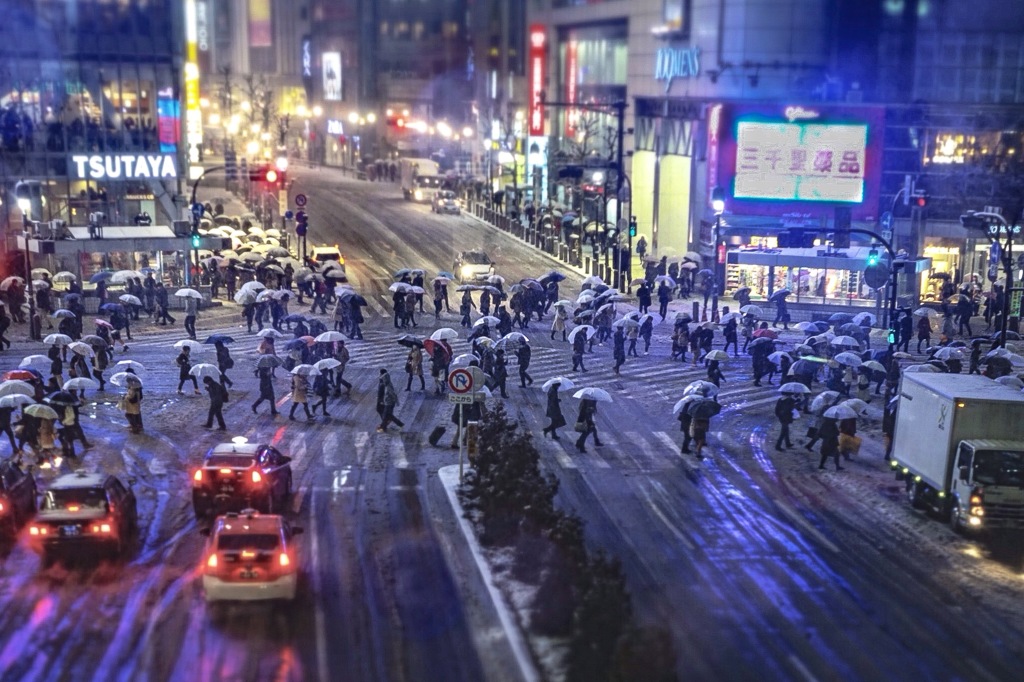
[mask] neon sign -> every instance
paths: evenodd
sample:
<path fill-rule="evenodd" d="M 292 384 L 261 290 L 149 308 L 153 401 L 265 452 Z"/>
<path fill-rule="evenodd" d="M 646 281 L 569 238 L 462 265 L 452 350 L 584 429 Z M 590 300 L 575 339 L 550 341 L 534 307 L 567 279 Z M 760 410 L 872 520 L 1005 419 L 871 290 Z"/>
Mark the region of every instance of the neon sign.
<path fill-rule="evenodd" d="M 117 154 L 115 155 L 72 155 L 71 159 L 76 171 L 76 177 L 80 179 L 144 179 L 177 178 L 177 171 L 173 155 L 151 155 Z"/>
<path fill-rule="evenodd" d="M 533 136 L 542 136 L 544 131 L 544 110 L 541 96 L 543 91 L 546 72 L 545 52 L 546 40 L 546 33 L 543 25 L 535 25 L 530 26 L 529 41 L 529 90 L 530 96 L 528 114 L 529 134 Z"/>
<path fill-rule="evenodd" d="M 695 46 L 687 48 L 680 48 L 664 47 L 657 50 L 655 57 L 655 80 L 666 80 L 665 92 L 668 93 L 675 78 L 685 78 L 696 77 L 700 70 L 700 48 Z"/>

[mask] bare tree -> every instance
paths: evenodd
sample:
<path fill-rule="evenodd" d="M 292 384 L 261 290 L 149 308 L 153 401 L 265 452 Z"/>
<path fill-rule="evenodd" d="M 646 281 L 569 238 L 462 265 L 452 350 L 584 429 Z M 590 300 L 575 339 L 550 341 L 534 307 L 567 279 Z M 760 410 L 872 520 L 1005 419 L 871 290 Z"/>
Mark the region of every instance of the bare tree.
<path fill-rule="evenodd" d="M 276 107 L 273 101 L 273 93 L 264 76 L 250 73 L 243 77 L 243 91 L 250 104 L 250 109 L 248 113 L 249 124 L 258 123 L 262 131 L 269 131 L 276 112 Z"/>

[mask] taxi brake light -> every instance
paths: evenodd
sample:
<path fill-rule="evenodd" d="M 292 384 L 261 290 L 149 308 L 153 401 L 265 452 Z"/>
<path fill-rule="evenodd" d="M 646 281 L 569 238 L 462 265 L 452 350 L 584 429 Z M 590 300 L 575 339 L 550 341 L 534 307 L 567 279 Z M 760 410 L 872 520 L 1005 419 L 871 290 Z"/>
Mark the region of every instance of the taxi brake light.
<path fill-rule="evenodd" d="M 30 535 L 36 536 L 41 534 L 41 530 L 39 527 L 35 526 L 31 526 L 29 530 Z"/>
<path fill-rule="evenodd" d="M 78 505 L 68 505 L 67 510 L 72 512 L 76 512 L 80 510 L 80 506 Z"/>
<path fill-rule="evenodd" d="M 243 550 L 242 553 L 242 557 L 245 558 L 252 558 L 256 557 L 256 552 L 255 552 L 248 550 Z"/>
<path fill-rule="evenodd" d="M 2 502 L 0 502 L 0 512 L 3 512 L 5 508 Z"/>
<path fill-rule="evenodd" d="M 229 468 L 221 468 L 219 471 L 221 474 L 230 475 L 233 471 Z"/>
<path fill-rule="evenodd" d="M 253 483 L 258 483 L 262 482 L 262 477 L 259 472 L 255 470 L 251 472 L 251 479 Z"/>
<path fill-rule="evenodd" d="M 218 564 L 217 554 L 211 554 L 208 558 L 207 562 L 207 567 L 212 568 L 217 568 Z"/>
<path fill-rule="evenodd" d="M 279 565 L 283 567 L 290 566 L 290 559 L 287 553 L 283 552 L 279 554 Z"/>
<path fill-rule="evenodd" d="M 197 469 L 194 473 L 193 477 L 194 481 L 198 482 L 202 482 L 203 478 L 203 472 L 201 469 Z"/>

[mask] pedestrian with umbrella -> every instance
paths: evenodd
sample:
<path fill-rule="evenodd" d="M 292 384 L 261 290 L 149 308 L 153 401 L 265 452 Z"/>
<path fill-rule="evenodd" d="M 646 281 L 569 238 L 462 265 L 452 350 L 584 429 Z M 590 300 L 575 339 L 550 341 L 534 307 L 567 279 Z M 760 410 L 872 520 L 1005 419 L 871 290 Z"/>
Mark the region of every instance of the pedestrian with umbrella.
<path fill-rule="evenodd" d="M 572 382 L 567 379 L 557 377 L 544 384 L 543 388 L 546 393 L 546 410 L 545 415 L 551 422 L 542 430 L 545 436 L 550 433 L 553 440 L 560 440 L 556 430 L 567 424 L 561 409 L 558 393 L 563 390 L 571 390 L 573 386 Z"/>
<path fill-rule="evenodd" d="M 190 352 L 192 348 L 188 345 L 183 345 L 180 350 L 175 362 L 179 368 L 179 382 L 177 392 L 179 395 L 183 395 L 183 386 L 187 381 L 191 381 L 196 395 L 201 395 L 196 377 L 190 374 L 192 364 Z"/>
<path fill-rule="evenodd" d="M 728 357 L 726 353 L 716 350 L 708 354 L 707 363 L 707 380 L 719 387 L 726 379 L 720 367 L 721 356 Z"/>
<path fill-rule="evenodd" d="M 406 392 L 410 391 L 414 377 L 418 377 L 421 386 L 421 390 L 425 392 L 425 381 L 423 371 L 423 351 L 421 345 L 411 345 L 408 352 L 405 365 L 405 370 L 407 373 L 407 381 Z"/>
<path fill-rule="evenodd" d="M 340 364 L 334 369 L 335 387 L 335 397 L 340 397 L 341 393 L 341 387 L 344 386 L 347 392 L 351 393 L 352 385 L 351 383 L 343 379 L 343 376 L 346 366 L 350 359 L 350 353 L 343 339 L 335 342 L 333 357 Z"/>
<path fill-rule="evenodd" d="M 501 397 L 506 399 L 508 398 L 506 385 L 508 373 L 507 370 L 507 363 L 504 350 L 499 348 L 494 352 L 490 372 L 492 379 L 492 388 L 500 390 Z"/>
<path fill-rule="evenodd" d="M 439 320 L 444 301 L 444 297 L 442 291 L 441 278 L 435 278 L 433 282 L 433 303 L 434 307 L 435 321 Z"/>
<path fill-rule="evenodd" d="M 786 448 L 793 447 L 790 436 L 790 426 L 794 420 L 794 414 L 796 406 L 796 400 L 791 394 L 784 392 L 776 403 L 774 411 L 776 417 L 779 421 L 781 427 L 780 432 L 775 444 L 776 450 L 783 451 L 783 442 Z M 781 388 L 785 389 L 785 385 Z"/>
<path fill-rule="evenodd" d="M 827 416 L 828 412 L 825 413 L 818 429 L 817 437 L 821 439 L 821 457 L 818 469 L 825 470 L 825 464 L 829 457 L 833 458 L 837 472 L 844 469 L 840 464 L 839 441 L 839 437 L 840 433 L 836 419 Z"/>
<path fill-rule="evenodd" d="M 902 310 L 902 317 L 900 318 L 899 331 L 895 348 L 898 352 L 902 347 L 902 351 L 909 353 L 909 344 L 913 335 L 913 319 L 909 307 Z"/>
<path fill-rule="evenodd" d="M 491 300 L 491 295 L 489 287 L 483 287 L 480 296 L 479 310 L 481 314 L 485 316 L 490 314 Z"/>
<path fill-rule="evenodd" d="M 575 444 L 578 451 L 586 454 L 585 443 L 588 436 L 593 435 L 594 446 L 602 446 L 597 431 L 595 420 L 597 409 L 597 399 L 583 397 L 581 401 L 577 421 L 575 425 L 575 430 L 581 434 Z M 578 392 L 576 396 L 581 395 Z"/>
<path fill-rule="evenodd" d="M 635 319 L 631 325 L 625 319 L 615 323 L 620 325 L 620 328 L 625 328 L 625 336 L 629 343 L 628 347 L 626 350 L 626 355 L 632 357 L 638 357 L 636 346 L 640 335 L 639 330 L 639 324 L 635 323 Z"/>
<path fill-rule="evenodd" d="M 68 392 L 62 391 L 53 396 L 47 401 L 54 409 L 62 412 L 60 438 L 65 457 L 76 457 L 74 443 L 77 439 L 82 443 L 83 449 L 89 449 L 93 446 L 87 439 L 81 426 L 80 413 L 80 401 Z"/>
<path fill-rule="evenodd" d="M 6 306 L 0 303 L 0 351 L 8 349 L 11 347 L 11 341 L 4 334 L 11 325 L 11 318 L 8 316 Z"/>
<path fill-rule="evenodd" d="M 169 298 L 168 293 L 162 281 L 157 281 L 154 292 L 157 310 L 156 317 L 156 324 L 163 326 L 175 324 L 175 318 L 170 315 L 169 310 Z"/>
<path fill-rule="evenodd" d="M 227 392 L 223 385 L 209 376 L 205 376 L 203 379 L 205 389 L 209 396 L 210 402 L 207 420 L 205 424 L 205 428 L 212 428 L 215 418 L 218 424 L 218 430 L 226 430 L 226 427 L 222 412 L 224 403 L 228 400 Z"/>
<path fill-rule="evenodd" d="M 637 289 L 638 308 L 641 314 L 647 314 L 652 303 L 652 293 L 648 284 L 645 279 Z"/>
<path fill-rule="evenodd" d="M 534 381 L 527 371 L 531 362 L 532 354 L 532 350 L 529 344 L 524 342 L 514 351 L 517 358 L 518 371 L 522 387 L 526 387 L 528 382 L 531 386 Z"/>
<path fill-rule="evenodd" d="M 121 400 L 119 405 L 123 411 L 131 433 L 141 433 L 144 429 L 141 411 L 141 404 L 144 398 L 142 388 L 142 382 L 135 375 L 134 371 L 129 368 L 125 372 L 126 393 Z M 118 379 L 116 375 L 111 380 Z"/>
<path fill-rule="evenodd" d="M 725 340 L 724 352 L 727 354 L 729 345 L 733 345 L 734 349 L 734 357 L 738 357 L 739 353 L 738 344 L 738 321 L 739 315 L 735 313 L 728 313 L 728 306 L 725 306 L 723 312 L 724 312 L 723 319 L 726 319 L 723 329 L 723 333 Z"/>
<path fill-rule="evenodd" d="M 309 386 L 307 377 L 292 370 L 292 378 L 291 385 L 292 393 L 291 397 L 292 403 L 289 415 L 289 420 L 295 420 L 295 412 L 298 406 L 301 405 L 306 415 L 308 421 L 313 421 L 314 417 L 311 413 L 308 404 L 308 392 Z"/>
<path fill-rule="evenodd" d="M 917 323 L 917 333 L 918 337 L 917 350 L 918 354 L 922 353 L 922 342 L 927 346 L 930 345 L 930 338 L 932 330 L 929 315 L 919 315 Z"/>
<path fill-rule="evenodd" d="M 558 305 L 556 302 L 555 307 L 554 317 L 552 322 L 550 338 L 554 340 L 556 332 L 561 332 L 562 342 L 566 341 L 567 330 L 566 329 L 566 322 L 568 318 L 568 311 L 565 305 Z"/>
<path fill-rule="evenodd" d="M 583 357 L 586 349 L 587 333 L 587 328 L 584 326 L 573 330 L 571 342 L 572 342 L 572 371 L 587 371 L 584 364 Z"/>
<path fill-rule="evenodd" d="M 616 375 L 620 375 L 620 368 L 626 362 L 625 341 L 625 336 L 623 328 L 619 327 L 615 332 L 613 338 L 613 356 L 615 363 L 613 371 Z"/>
<path fill-rule="evenodd" d="M 981 374 L 980 365 L 982 350 L 982 344 L 985 339 L 974 339 L 971 343 L 971 351 L 969 361 L 969 374 Z"/>
<path fill-rule="evenodd" d="M 273 383 L 273 364 L 269 362 L 262 367 L 258 365 L 254 373 L 259 379 L 259 398 L 252 404 L 251 408 L 254 414 L 257 414 L 257 409 L 261 403 L 265 400 L 269 402 L 271 410 L 270 415 L 275 417 L 278 413 L 276 406 L 276 400 Z"/>
<path fill-rule="evenodd" d="M 691 417 L 690 434 L 696 449 L 695 455 L 699 461 L 703 458 L 702 451 L 707 442 L 707 435 L 710 428 L 710 419 L 721 411 L 721 406 L 712 398 L 700 398 L 694 400 L 685 408 Z"/>
<path fill-rule="evenodd" d="M 404 423 L 394 416 L 394 411 L 398 403 L 398 397 L 391 380 L 390 373 L 384 368 L 379 369 L 379 378 L 377 394 L 376 409 L 378 414 L 381 418 L 381 422 L 377 429 L 378 433 L 385 432 L 390 422 L 394 422 L 399 428 L 404 428 Z"/>
<path fill-rule="evenodd" d="M 0 433 L 5 433 L 9 440 L 12 450 L 12 457 L 20 452 L 20 447 L 17 445 L 14 432 L 12 428 L 12 415 L 17 403 L 31 403 L 32 399 L 27 396 L 22 396 L 19 398 L 12 396 L 4 396 L 0 405 Z"/>
<path fill-rule="evenodd" d="M 657 292 L 659 303 L 659 313 L 663 321 L 667 317 L 668 304 L 671 299 L 672 289 L 667 282 L 663 281 L 658 284 Z"/>
<path fill-rule="evenodd" d="M 61 349 L 63 348 L 54 343 L 47 351 L 47 357 L 50 361 L 50 372 L 52 376 L 55 376 L 62 380 L 63 376 L 63 353 L 67 351 Z"/>
<path fill-rule="evenodd" d="M 315 416 L 317 408 L 320 407 L 325 417 L 330 416 L 327 410 L 327 403 L 330 392 L 330 379 L 326 372 L 321 372 L 315 376 L 313 383 L 313 394 L 317 397 L 317 401 L 312 404 L 311 413 Z"/>
<path fill-rule="evenodd" d="M 471 328 L 471 311 L 476 307 L 473 302 L 470 289 L 466 289 L 463 294 L 460 305 L 461 326 L 465 328 Z"/>

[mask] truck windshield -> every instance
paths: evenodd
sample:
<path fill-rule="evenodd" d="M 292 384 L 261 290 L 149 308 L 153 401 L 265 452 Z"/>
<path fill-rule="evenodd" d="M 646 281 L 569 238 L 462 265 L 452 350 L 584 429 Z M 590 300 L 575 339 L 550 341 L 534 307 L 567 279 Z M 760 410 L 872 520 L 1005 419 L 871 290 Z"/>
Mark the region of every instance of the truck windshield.
<path fill-rule="evenodd" d="M 976 452 L 974 460 L 974 479 L 976 483 L 984 485 L 1013 486 L 1024 486 L 1024 452 L 996 450 L 981 450 Z"/>

